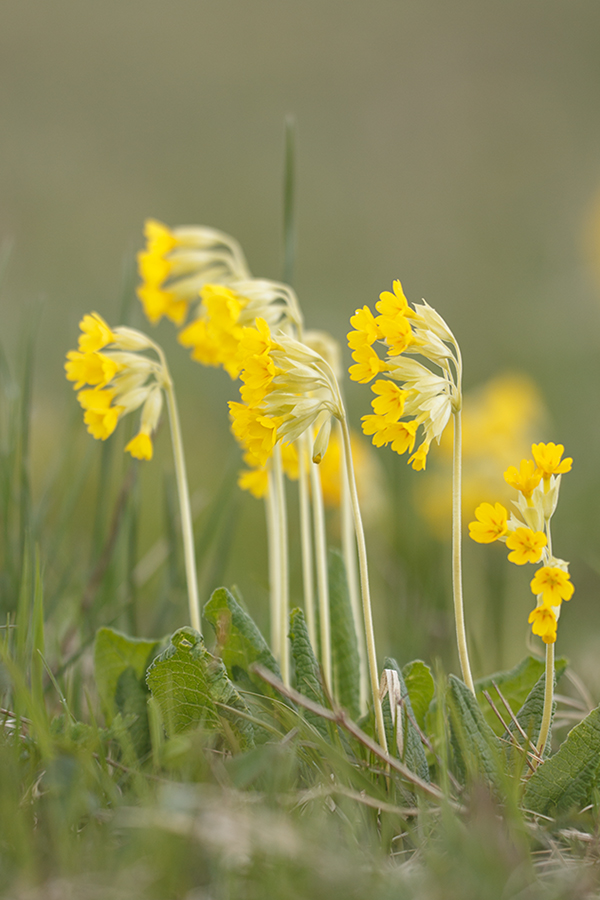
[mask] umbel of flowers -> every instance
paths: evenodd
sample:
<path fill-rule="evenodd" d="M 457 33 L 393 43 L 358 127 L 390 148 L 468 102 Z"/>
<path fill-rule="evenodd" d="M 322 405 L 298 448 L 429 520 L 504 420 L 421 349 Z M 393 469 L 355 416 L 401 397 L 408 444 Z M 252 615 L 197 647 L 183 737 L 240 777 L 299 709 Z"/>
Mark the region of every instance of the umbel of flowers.
<path fill-rule="evenodd" d="M 120 419 L 142 407 L 138 434 L 128 442 L 125 448 L 133 457 L 142 460 L 151 460 L 153 453 L 152 437 L 158 425 L 165 394 L 169 414 L 182 525 L 190 617 L 193 627 L 200 631 L 201 627 L 190 503 L 180 426 L 173 385 L 162 348 L 142 332 L 123 326 L 112 328 L 95 312 L 84 316 L 81 322 L 78 349 L 69 351 L 65 365 L 67 379 L 73 382 L 77 397 L 84 411 L 84 420 L 90 434 L 97 439 L 106 440 L 114 431 Z"/>
<path fill-rule="evenodd" d="M 474 693 L 467 645 L 462 592 L 461 538 L 461 452 L 462 360 L 459 345 L 444 319 L 424 301 L 411 307 L 406 299 L 400 280 L 394 280 L 391 291 L 382 291 L 376 304 L 377 316 L 366 305 L 349 319 L 354 330 L 347 335 L 354 363 L 349 370 L 351 380 L 366 384 L 377 378 L 371 388 L 375 396 L 372 402 L 373 413 L 362 417 L 363 429 L 377 447 L 390 445 L 399 454 L 410 453 L 409 462 L 416 471 L 425 469 L 431 442 L 439 441 L 451 415 L 454 421 L 452 530 L 453 544 L 452 561 L 454 610 L 459 658 L 464 681 Z M 419 436 L 420 444 L 415 452 L 414 447 Z"/>
<path fill-rule="evenodd" d="M 518 469 L 512 465 L 504 474 L 505 481 L 517 491 L 517 498 L 513 503 L 515 512 L 509 513 L 501 503 L 482 503 L 475 511 L 476 520 L 469 525 L 470 537 L 478 543 L 491 543 L 497 540 L 505 543 L 509 551 L 508 560 L 517 565 L 542 563 L 529 584 L 537 604 L 528 617 L 533 634 L 541 637 L 546 646 L 546 688 L 543 720 L 537 746 L 538 757 L 542 754 L 547 738 L 551 720 L 554 671 L 554 646 L 557 636 L 557 625 L 563 601 L 570 600 L 574 592 L 566 561 L 554 556 L 552 545 L 551 520 L 557 505 L 562 475 L 569 472 L 572 466 L 572 458 L 563 458 L 564 448 L 562 444 L 532 444 L 532 459 L 522 460 Z"/>

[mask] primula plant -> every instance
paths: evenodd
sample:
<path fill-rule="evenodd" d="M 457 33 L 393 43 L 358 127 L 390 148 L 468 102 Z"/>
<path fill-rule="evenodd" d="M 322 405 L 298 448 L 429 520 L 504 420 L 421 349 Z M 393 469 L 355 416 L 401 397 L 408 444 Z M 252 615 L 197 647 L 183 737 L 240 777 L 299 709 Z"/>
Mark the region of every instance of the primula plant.
<path fill-rule="evenodd" d="M 600 752 L 600 714 L 566 661 L 554 654 L 562 605 L 574 596 L 567 562 L 555 555 L 551 528 L 563 475 L 572 469 L 561 443 L 533 443 L 530 458 L 503 473 L 490 449 L 501 502 L 488 500 L 489 464 L 474 514 L 468 533 L 477 544 L 505 543 L 509 561 L 522 571 L 536 566 L 522 614 L 532 651 L 511 670 L 490 673 L 475 652 L 477 641 L 465 613 L 479 598 L 463 597 L 462 427 L 463 363 L 458 341 L 442 316 L 424 301 L 410 305 L 399 281 L 349 316 L 351 364 L 345 371 L 341 346 L 329 333 L 305 327 L 300 301 L 290 284 L 253 276 L 236 239 L 205 226 L 173 227 L 149 219 L 139 260 L 138 299 L 151 328 L 165 319 L 194 364 L 222 369 L 231 394 L 221 413 L 239 453 L 237 486 L 264 505 L 269 621 L 264 635 L 242 597 L 245 585 L 211 585 L 207 597 L 199 594 L 197 568 L 208 582 L 205 547 L 217 539 L 216 514 L 194 523 L 173 381 L 162 346 L 139 329 L 109 325 L 98 312 L 83 315 L 77 349 L 67 352 L 66 377 L 73 385 L 89 434 L 107 449 L 122 440 L 132 474 L 158 463 L 153 449 L 164 406 L 168 415 L 180 521 L 141 560 L 129 552 L 121 582 L 105 574 L 123 542 L 127 482 L 122 486 L 110 528 L 82 595 L 80 628 L 63 626 L 46 641 L 42 572 L 25 501 L 5 487 L 6 521 L 21 523 L 11 575 L 16 605 L 2 637 L 4 742 L 0 751 L 9 779 L 27 786 L 13 806 L 18 833 L 28 815 L 49 847 L 56 822 L 63 829 L 70 863 L 101 839 L 107 858 L 136 846 L 151 867 L 170 841 L 194 840 L 203 848 L 194 865 L 204 873 L 173 889 L 166 874 L 152 896 L 186 896 L 217 873 L 227 891 L 214 896 L 261 896 L 245 887 L 257 865 L 287 873 L 294 897 L 301 866 L 340 872 L 325 847 L 343 845 L 349 876 L 325 884 L 323 897 L 355 897 L 428 896 L 427 862 L 436 846 L 447 862 L 470 833 L 465 860 L 489 854 L 494 874 L 482 895 L 496 896 L 517 881 L 521 897 L 536 883 L 536 848 L 550 846 L 575 854 L 594 843 Z M 399 663 L 378 653 L 368 551 L 361 504 L 376 494 L 373 474 L 381 447 L 408 457 L 410 482 L 428 479 L 428 462 L 452 444 L 452 464 L 446 473 L 453 507 L 438 504 L 452 525 L 451 561 L 439 544 L 436 563 L 452 595 L 460 678 L 410 656 Z M 187 615 L 175 590 L 165 600 L 180 627 L 148 638 L 150 616 L 141 629 L 123 613 L 125 592 L 158 572 L 165 560 L 177 577 L 178 541 L 182 542 L 188 601 Z M 467 468 L 474 448 L 521 445 L 530 425 L 521 387 L 512 382 L 467 421 Z M 360 418 L 367 441 L 352 433 L 344 397 L 346 378 L 371 388 L 371 409 Z M 506 847 L 520 874 L 495 864 Z M 407 589 L 399 567 L 395 567 L 394 601 Z M 0 857 L 16 839 L 1 824 Z M 49 602 L 52 610 L 62 603 L 66 574 Z M 485 548 L 469 555 L 474 566 L 498 550 Z M 168 878 L 179 877 L 178 851 L 172 853 Z M 102 604 L 93 600 L 103 579 L 107 586 Z M 570 681 L 569 694 L 555 690 L 560 677 Z M 157 834 L 156 844 L 125 836 Z M 516 492 L 510 511 L 501 489 Z M 470 817 L 487 826 L 464 831 Z M 108 466 L 103 465 L 100 494 L 106 490 Z M 84 785 L 75 804 L 72 784 Z M 27 442 L 15 442 L 14 460 Z"/>

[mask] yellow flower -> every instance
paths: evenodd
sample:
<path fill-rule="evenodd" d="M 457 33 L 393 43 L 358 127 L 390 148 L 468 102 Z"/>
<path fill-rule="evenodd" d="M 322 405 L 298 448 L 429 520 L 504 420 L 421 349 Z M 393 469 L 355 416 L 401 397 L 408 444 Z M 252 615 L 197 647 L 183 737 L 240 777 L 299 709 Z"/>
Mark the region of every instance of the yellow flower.
<path fill-rule="evenodd" d="M 264 497 L 268 490 L 268 473 L 266 468 L 258 468 L 254 469 L 244 470 L 239 473 L 238 480 L 238 485 L 241 489 L 246 490 L 253 496 L 258 499 Z"/>
<path fill-rule="evenodd" d="M 509 467 L 504 474 L 504 478 L 507 483 L 521 493 L 529 501 L 534 490 L 538 486 L 542 476 L 542 472 L 537 468 L 533 460 L 522 460 L 519 469 L 514 466 Z"/>
<path fill-rule="evenodd" d="M 533 563 L 538 563 L 542 555 L 542 551 L 547 543 L 546 535 L 542 532 L 533 532 L 530 528 L 520 527 L 513 530 L 506 540 L 506 547 L 512 551 L 508 556 L 508 560 L 518 565 L 522 565 L 528 562 Z"/>
<path fill-rule="evenodd" d="M 551 443 L 546 444 L 542 443 L 532 445 L 532 452 L 536 465 L 541 472 L 545 482 L 549 481 L 551 475 L 559 474 L 563 474 L 571 471 L 573 459 L 567 458 L 561 461 L 562 454 L 564 453 L 564 445 Z"/>
<path fill-rule="evenodd" d="M 93 312 L 84 316 L 79 325 L 82 332 L 78 342 L 79 350 L 83 353 L 92 353 L 101 349 L 110 343 L 115 342 L 115 336 L 107 324 L 98 313 Z"/>
<path fill-rule="evenodd" d="M 78 390 L 85 384 L 99 386 L 105 386 L 110 382 L 121 368 L 117 362 L 105 355 L 97 352 L 85 353 L 74 350 L 68 352 L 65 367 L 67 380 L 76 382 L 73 389 Z"/>
<path fill-rule="evenodd" d="M 119 417 L 123 411 L 123 407 L 111 405 L 115 395 L 114 390 L 93 388 L 80 391 L 76 397 L 84 410 L 84 421 L 88 428 L 88 432 L 96 439 L 105 440 L 112 434 L 116 427 Z"/>
<path fill-rule="evenodd" d="M 264 415 L 264 411 L 259 408 L 250 408 L 242 404 L 230 401 L 229 406 L 232 423 L 231 427 L 233 434 L 246 451 L 252 464 L 258 467 L 264 466 L 271 455 L 277 439 L 277 428 L 279 420 Z"/>
<path fill-rule="evenodd" d="M 169 228 L 159 221 L 152 219 L 147 219 L 144 225 L 144 235 L 146 238 L 149 251 L 158 255 L 164 255 L 173 250 L 177 243 L 177 239 Z"/>
<path fill-rule="evenodd" d="M 403 414 L 404 410 L 405 400 L 410 393 L 399 388 L 394 382 L 386 380 L 379 380 L 371 386 L 373 392 L 378 395 L 371 404 L 375 414 L 385 418 L 390 422 L 397 421 Z"/>
<path fill-rule="evenodd" d="M 352 356 L 356 364 L 349 368 L 350 379 L 362 383 L 367 383 L 379 374 L 388 370 L 388 366 L 386 362 L 380 359 L 375 351 L 369 346 L 365 345 L 354 350 Z"/>
<path fill-rule="evenodd" d="M 393 317 L 404 316 L 415 319 L 416 315 L 409 305 L 404 293 L 400 280 L 396 279 L 393 283 L 393 292 L 385 291 L 379 294 L 380 299 L 376 304 L 377 311 L 383 316 Z"/>
<path fill-rule="evenodd" d="M 382 337 L 381 333 L 374 316 L 368 306 L 365 306 L 361 309 L 357 309 L 355 315 L 350 318 L 350 323 L 355 330 L 347 334 L 348 344 L 351 349 L 357 349 L 364 346 L 369 346 Z"/>
<path fill-rule="evenodd" d="M 574 587 L 570 580 L 570 575 L 562 569 L 558 567 L 544 566 L 537 571 L 531 582 L 531 590 L 536 595 L 542 595 L 543 603 L 548 606 L 556 607 L 560 606 L 563 600 L 567 601 L 570 600 L 574 592 Z"/>
<path fill-rule="evenodd" d="M 125 448 L 125 451 L 129 452 L 133 458 L 143 460 L 151 460 L 153 455 L 153 446 L 150 436 L 144 431 L 140 431 L 133 439 L 129 441 Z"/>
<path fill-rule="evenodd" d="M 404 352 L 413 341 L 413 334 L 409 323 L 406 318 L 398 315 L 394 317 L 383 315 L 379 315 L 376 320 L 378 326 L 387 343 L 389 356 L 397 356 Z"/>
<path fill-rule="evenodd" d="M 478 521 L 469 523 L 469 536 L 475 541 L 479 543 L 490 543 L 505 535 L 508 529 L 507 521 L 508 519 L 508 513 L 504 506 L 497 502 L 494 507 L 490 503 L 484 502 L 475 511 L 475 516 Z"/>
<path fill-rule="evenodd" d="M 430 442 L 424 441 L 413 455 L 409 457 L 408 463 L 412 465 L 412 468 L 416 471 L 423 471 L 426 467 L 426 463 L 430 445 Z"/>
<path fill-rule="evenodd" d="M 532 625 L 532 630 L 533 634 L 541 637 L 545 644 L 555 643 L 557 636 L 557 619 L 556 615 L 551 607 L 543 604 L 533 609 L 528 618 L 528 622 Z"/>
<path fill-rule="evenodd" d="M 176 325 L 181 326 L 187 314 L 188 304 L 186 300 L 178 299 L 176 294 L 155 284 L 145 283 L 137 287 L 137 293 L 144 309 L 144 313 L 152 324 L 157 324 L 164 315 Z"/>

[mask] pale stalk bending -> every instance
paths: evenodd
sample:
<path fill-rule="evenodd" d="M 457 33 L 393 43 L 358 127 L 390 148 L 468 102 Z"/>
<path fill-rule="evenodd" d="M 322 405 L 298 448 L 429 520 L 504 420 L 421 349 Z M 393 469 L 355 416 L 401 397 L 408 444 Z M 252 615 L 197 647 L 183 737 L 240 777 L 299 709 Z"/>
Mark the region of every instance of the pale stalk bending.
<path fill-rule="evenodd" d="M 378 671 L 370 595 L 366 546 L 359 504 L 351 450 L 349 429 L 345 418 L 341 418 L 341 423 L 348 478 L 348 483 L 356 533 L 365 631 L 371 688 L 373 699 L 378 738 L 380 745 L 387 751 L 387 745 L 381 700 L 380 700 Z"/>
<path fill-rule="evenodd" d="M 273 455 L 273 469 L 277 500 L 278 529 L 279 572 L 280 583 L 278 592 L 280 605 L 279 620 L 279 630 L 280 666 L 283 682 L 288 687 L 290 683 L 288 635 L 289 617 L 289 591 L 288 568 L 288 542 L 285 488 L 281 456 L 281 447 L 277 443 Z"/>
<path fill-rule="evenodd" d="M 547 643 L 546 648 L 545 689 L 543 714 L 541 726 L 536 749 L 537 760 L 541 759 L 548 737 L 552 715 L 554 684 L 554 643 Z"/>
<path fill-rule="evenodd" d="M 459 659 L 464 683 L 475 694 L 469 659 L 465 627 L 462 584 L 461 527 L 461 461 L 462 451 L 460 410 L 455 410 L 453 414 L 454 422 L 452 504 L 452 577 L 454 608 Z"/>
<path fill-rule="evenodd" d="M 195 552 L 189 492 L 179 418 L 172 382 L 162 352 L 160 354 L 166 375 L 164 387 L 169 412 L 174 460 L 180 510 L 189 608 L 191 625 L 197 632 L 202 633 L 201 622 L 201 613 L 198 592 Z"/>
<path fill-rule="evenodd" d="M 333 689 L 332 676 L 331 632 L 330 621 L 328 568 L 325 517 L 321 481 L 317 465 L 310 460 L 309 464 L 310 470 L 310 480 L 313 503 L 313 519 L 319 617 L 321 664 L 325 686 L 330 693 Z"/>

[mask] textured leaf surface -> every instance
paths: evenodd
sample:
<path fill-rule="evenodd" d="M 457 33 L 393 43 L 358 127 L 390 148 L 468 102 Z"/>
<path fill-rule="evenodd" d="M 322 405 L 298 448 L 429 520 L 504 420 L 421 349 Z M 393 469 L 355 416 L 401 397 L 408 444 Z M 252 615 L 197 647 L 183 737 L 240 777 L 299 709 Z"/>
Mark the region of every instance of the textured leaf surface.
<path fill-rule="evenodd" d="M 292 655 L 295 665 L 296 689 L 305 697 L 321 705 L 326 705 L 319 676 L 319 667 L 310 642 L 303 612 L 299 609 L 293 609 L 290 618 L 290 631 L 289 636 L 291 641 Z M 305 717 L 319 732 L 324 738 L 329 739 L 329 731 L 327 723 L 321 718 L 308 710 L 304 710 L 303 713 Z"/>
<path fill-rule="evenodd" d="M 281 679 L 280 669 L 266 641 L 251 617 L 241 606 L 230 591 L 225 588 L 216 589 L 204 608 L 204 615 L 215 631 L 219 652 L 229 675 L 235 681 L 250 681 L 254 689 L 262 693 L 271 692 L 264 682 L 249 671 L 252 663 L 259 663 Z"/>
<path fill-rule="evenodd" d="M 585 719 L 572 729 L 565 741 L 554 755 L 541 764 L 529 780 L 523 799 L 524 808 L 543 814 L 553 814 L 562 812 L 574 807 L 578 809 L 590 802 L 592 790 L 600 765 L 600 709 L 596 708 Z"/>
<path fill-rule="evenodd" d="M 104 627 L 97 632 L 94 651 L 94 665 L 97 688 L 108 725 L 112 723 L 114 717 L 120 713 L 125 721 L 131 722 L 129 728 L 130 736 L 137 753 L 141 755 L 149 750 L 149 731 L 147 713 L 147 701 L 149 694 L 146 684 L 145 677 L 148 666 L 159 649 L 161 642 L 132 638 L 110 628 Z"/>
<path fill-rule="evenodd" d="M 402 672 L 416 721 L 420 728 L 424 729 L 426 715 L 435 693 L 435 684 L 430 668 L 419 659 L 408 663 L 402 668 Z"/>
<path fill-rule="evenodd" d="M 416 719 L 410 696 L 402 672 L 394 659 L 386 658 L 384 662 L 384 668 L 394 670 L 398 676 L 402 700 L 402 713 L 401 722 L 403 751 L 400 758 L 410 770 L 426 781 L 430 782 L 429 769 L 422 742 L 414 723 Z M 390 709 L 389 696 L 385 696 L 383 703 L 383 708 L 389 748 L 391 753 L 399 756 L 396 737 L 392 723 Z"/>
<path fill-rule="evenodd" d="M 168 734 L 173 735 L 201 725 L 208 731 L 216 733 L 227 739 L 228 743 L 237 744 L 240 750 L 253 745 L 253 730 L 251 724 L 245 719 L 219 707 L 219 703 L 247 713 L 247 708 L 228 676 L 223 662 L 208 652 L 200 634 L 186 626 L 173 634 L 170 646 L 154 660 L 147 673 L 147 683 L 160 709 Z"/>
<path fill-rule="evenodd" d="M 447 698 L 450 713 L 451 739 L 459 775 L 464 779 L 467 774 L 471 777 L 483 777 L 494 785 L 498 780 L 500 756 L 500 743 L 485 718 L 473 694 L 462 681 L 450 674 Z"/>
<path fill-rule="evenodd" d="M 504 730 L 502 725 L 483 695 L 483 690 L 488 691 L 494 702 L 505 719 L 509 716 L 493 685 L 497 684 L 515 714 L 520 710 L 534 686 L 544 672 L 544 662 L 528 655 L 510 670 L 498 672 L 475 682 L 475 688 L 478 701 L 483 714 L 486 721 L 497 735 L 501 735 Z"/>
<path fill-rule="evenodd" d="M 512 736 L 522 747 L 525 743 L 525 739 L 520 732 L 520 729 L 528 736 L 529 742 L 536 745 L 539 736 L 543 714 L 545 687 L 545 672 L 543 672 L 529 694 L 522 707 L 517 713 L 516 718 L 519 725 L 519 729 L 514 721 L 510 721 L 508 730 L 510 735 L 504 731 L 503 738 L 508 739 Z M 554 687 L 566 668 L 566 662 L 563 658 L 556 662 L 555 670 Z M 551 737 L 551 728 L 545 749 L 549 749 Z M 552 718 L 554 717 L 555 704 L 553 705 Z M 518 756 L 519 751 L 515 750 L 514 751 Z"/>
<path fill-rule="evenodd" d="M 332 645 L 332 657 L 336 695 L 341 706 L 345 708 L 354 719 L 359 716 L 360 690 L 360 664 L 357 638 L 348 587 L 344 559 L 339 550 L 330 549 L 328 564 Z"/>

